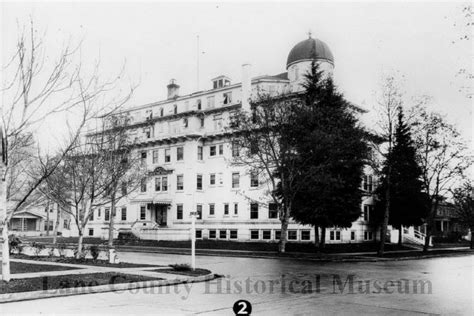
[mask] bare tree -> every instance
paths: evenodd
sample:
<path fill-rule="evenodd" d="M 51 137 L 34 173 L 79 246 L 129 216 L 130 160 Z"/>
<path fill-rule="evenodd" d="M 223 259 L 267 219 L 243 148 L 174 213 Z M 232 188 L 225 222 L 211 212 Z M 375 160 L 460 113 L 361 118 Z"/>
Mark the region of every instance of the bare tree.
<path fill-rule="evenodd" d="M 437 212 L 439 204 L 443 196 L 447 195 L 454 186 L 461 181 L 465 172 L 472 165 L 472 157 L 467 148 L 459 133 L 454 126 L 448 123 L 439 113 L 429 112 L 423 107 L 417 107 L 418 118 L 415 124 L 416 128 L 414 134 L 417 146 L 419 162 L 422 169 L 422 178 L 425 192 L 427 193 L 427 206 L 429 210 L 429 214 L 427 220 L 427 230 L 424 251 L 427 251 L 430 243 L 430 239 L 434 225 L 434 218 Z"/>
<path fill-rule="evenodd" d="M 456 215 L 458 216 L 460 223 L 463 227 L 468 228 L 471 234 L 470 243 L 470 249 L 474 249 L 474 240 L 473 236 L 474 230 L 474 189 L 470 180 L 466 180 L 461 186 L 453 190 L 453 195 L 454 201 L 456 208 Z"/>
<path fill-rule="evenodd" d="M 376 112 L 378 115 L 377 125 L 378 129 L 378 133 L 382 140 L 383 140 L 379 146 L 374 146 L 379 152 L 379 154 L 385 158 L 384 166 L 386 167 L 385 175 L 386 179 L 385 200 L 386 201 L 380 233 L 380 244 L 378 254 L 382 256 L 384 254 L 385 242 L 387 232 L 387 228 L 389 220 L 391 191 L 390 192 L 391 182 L 391 155 L 393 144 L 396 121 L 398 113 L 398 109 L 402 104 L 402 93 L 398 82 L 394 75 L 386 77 L 382 83 L 381 90 L 377 98 Z M 373 164 L 374 169 L 380 177 L 382 173 L 382 165 L 380 162 Z"/>
<path fill-rule="evenodd" d="M 106 106 L 99 108 L 95 106 L 106 94 L 118 86 L 120 75 L 108 80 L 99 80 L 100 61 L 96 61 L 86 75 L 81 63 L 80 45 L 65 44 L 58 54 L 56 58 L 50 59 L 45 49 L 44 38 L 37 32 L 32 21 L 29 27 L 22 29 L 12 56 L 2 67 L 2 74 L 5 78 L 2 83 L 2 94 L 1 123 L 4 145 L 2 177 L 4 209 L 1 223 L 3 240 L 2 277 L 7 282 L 10 278 L 8 240 L 8 226 L 12 216 L 31 202 L 31 197 L 60 164 L 63 158 L 73 149 L 87 121 L 111 109 Z M 69 125 L 70 136 L 53 144 L 40 144 L 40 139 L 35 136 L 44 122 L 52 117 Z M 57 153 L 51 156 L 44 150 L 48 148 L 56 147 Z M 23 158 L 27 154 L 34 162 L 25 164 Z"/>
<path fill-rule="evenodd" d="M 251 104 L 251 112 L 241 111 L 236 112 L 231 120 L 233 155 L 233 164 L 244 167 L 250 173 L 258 174 L 261 183 L 267 186 L 266 192 L 277 206 L 281 227 L 281 232 L 279 246 L 279 252 L 285 252 L 287 237 L 287 232 L 293 200 L 298 190 L 294 188 L 296 177 L 301 176 L 298 171 L 297 156 L 287 137 L 284 136 L 283 127 L 288 124 L 288 112 L 302 102 L 297 95 L 284 95 L 277 97 L 264 94 L 260 94 Z M 254 203 L 258 201 L 248 197 Z"/>

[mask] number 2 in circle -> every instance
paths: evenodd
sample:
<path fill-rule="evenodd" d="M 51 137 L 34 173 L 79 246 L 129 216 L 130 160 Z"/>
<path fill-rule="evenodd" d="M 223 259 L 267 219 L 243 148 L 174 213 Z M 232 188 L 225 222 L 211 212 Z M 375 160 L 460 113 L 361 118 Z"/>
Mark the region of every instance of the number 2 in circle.
<path fill-rule="evenodd" d="M 233 308 L 235 315 L 251 315 L 252 310 L 252 306 L 249 301 L 243 300 L 239 300 L 234 303 Z"/>

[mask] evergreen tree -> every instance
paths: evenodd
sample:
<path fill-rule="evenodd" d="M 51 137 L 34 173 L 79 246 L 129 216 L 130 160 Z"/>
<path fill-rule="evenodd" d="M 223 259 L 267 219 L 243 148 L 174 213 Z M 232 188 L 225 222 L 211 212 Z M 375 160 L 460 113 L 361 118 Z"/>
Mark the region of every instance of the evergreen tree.
<path fill-rule="evenodd" d="M 409 127 L 405 121 L 402 107 L 399 107 L 397 124 L 394 137 L 394 145 L 390 156 L 386 158 L 385 165 L 382 171 L 383 174 L 381 184 L 376 191 L 377 199 L 374 220 L 380 223 L 383 211 L 387 202 L 385 193 L 387 185 L 387 176 L 388 164 L 391 163 L 390 201 L 389 224 L 398 228 L 402 233 L 402 226 L 420 225 L 425 217 L 427 216 L 428 210 L 426 203 L 426 195 L 422 190 L 423 182 L 421 181 L 422 171 L 416 160 L 416 151 Z M 402 235 L 400 232 L 399 237 L 399 244 L 402 244 Z"/>
<path fill-rule="evenodd" d="M 300 177 L 293 178 L 293 182 L 304 181 L 303 185 L 297 185 L 299 189 L 294 200 L 291 214 L 294 219 L 300 223 L 314 226 L 316 234 L 316 245 L 318 241 L 318 227 L 322 228 L 320 248 L 324 247 L 325 228 L 330 226 L 343 227 L 350 227 L 353 221 L 360 217 L 360 208 L 361 198 L 360 183 L 363 173 L 363 168 L 369 153 L 368 147 L 364 139 L 366 134 L 364 129 L 360 127 L 353 108 L 336 89 L 331 78 L 325 78 L 318 69 L 317 64 L 313 63 L 310 71 L 306 76 L 304 102 L 291 112 L 292 117 L 291 124 L 285 134 L 292 139 L 288 142 L 293 144 L 298 157 Z"/>

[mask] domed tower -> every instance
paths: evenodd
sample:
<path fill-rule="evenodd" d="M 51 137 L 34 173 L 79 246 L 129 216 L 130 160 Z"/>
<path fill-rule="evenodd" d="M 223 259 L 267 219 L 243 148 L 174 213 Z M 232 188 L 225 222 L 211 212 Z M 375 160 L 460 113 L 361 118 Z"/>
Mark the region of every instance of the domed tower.
<path fill-rule="evenodd" d="M 288 73 L 288 77 L 290 81 L 290 88 L 293 92 L 302 90 L 303 89 L 301 85 L 304 81 L 304 76 L 311 68 L 311 63 L 314 59 L 319 65 L 319 69 L 323 71 L 327 75 L 332 76 L 334 67 L 334 58 L 327 44 L 320 40 L 312 38 L 309 32 L 309 38 L 296 44 L 289 53 L 287 60 L 286 68 Z"/>

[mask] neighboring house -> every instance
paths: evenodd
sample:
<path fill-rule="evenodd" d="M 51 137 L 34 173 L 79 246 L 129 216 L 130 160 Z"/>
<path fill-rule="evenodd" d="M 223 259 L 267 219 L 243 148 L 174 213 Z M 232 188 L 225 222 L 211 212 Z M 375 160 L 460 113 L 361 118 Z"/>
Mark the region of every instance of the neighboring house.
<path fill-rule="evenodd" d="M 334 59 L 328 46 L 321 41 L 310 37 L 294 46 L 287 57 L 286 72 L 275 75 L 255 77 L 250 77 L 250 65 L 242 65 L 242 83 L 233 83 L 226 75 L 212 79 L 212 89 L 182 96 L 178 93 L 180 86 L 173 79 L 168 86 L 168 99 L 135 107 L 124 112 L 130 119 L 130 136 L 137 143 L 136 154 L 149 169 L 149 177 L 143 180 L 141 188 L 117 204 L 114 236 L 121 231 L 132 232 L 143 239 L 166 240 L 188 240 L 191 222 L 190 212 L 197 211 L 199 216 L 196 222 L 196 238 L 201 239 L 247 241 L 278 241 L 280 237 L 280 222 L 276 208 L 268 194 L 269 187 L 262 175 L 254 174 L 251 169 L 231 163 L 235 156 L 240 154 L 239 149 L 229 139 L 229 119 L 237 109 L 250 109 L 249 99 L 254 98 L 258 92 L 265 92 L 271 95 L 303 91 L 301 84 L 314 59 L 327 76 L 333 76 Z M 369 172 L 361 181 L 361 188 L 366 193 L 361 202 L 361 217 L 348 229 L 328 228 L 326 237 L 327 243 L 366 242 L 374 240 L 376 234 L 368 224 L 373 208 L 372 192 L 375 188 L 374 178 Z M 109 206 L 95 209 L 85 231 L 85 236 L 107 237 L 111 211 Z M 314 228 L 291 221 L 288 227 L 288 241 L 293 242 L 314 242 Z"/>
<path fill-rule="evenodd" d="M 434 220 L 435 224 L 434 226 L 433 237 L 442 237 L 444 238 L 453 236 L 453 234 L 457 234 L 461 235 L 466 233 L 468 231 L 459 224 L 459 218 L 455 205 L 447 202 L 440 202 Z"/>

